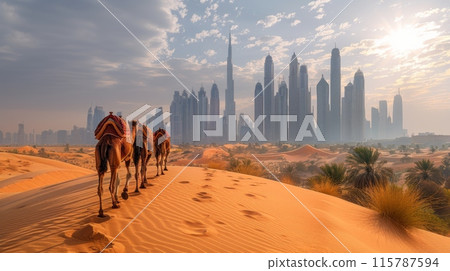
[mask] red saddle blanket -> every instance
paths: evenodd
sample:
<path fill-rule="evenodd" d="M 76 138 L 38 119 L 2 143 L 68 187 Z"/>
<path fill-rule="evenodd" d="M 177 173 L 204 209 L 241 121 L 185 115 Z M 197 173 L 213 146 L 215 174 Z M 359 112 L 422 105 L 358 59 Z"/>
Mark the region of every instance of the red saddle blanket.
<path fill-rule="evenodd" d="M 111 114 L 107 116 L 98 124 L 98 125 L 95 131 L 95 136 L 97 140 L 100 140 L 103 136 L 107 135 L 111 135 L 116 137 L 123 138 L 129 136 L 129 130 L 127 127 L 125 120 L 117 116 Z"/>

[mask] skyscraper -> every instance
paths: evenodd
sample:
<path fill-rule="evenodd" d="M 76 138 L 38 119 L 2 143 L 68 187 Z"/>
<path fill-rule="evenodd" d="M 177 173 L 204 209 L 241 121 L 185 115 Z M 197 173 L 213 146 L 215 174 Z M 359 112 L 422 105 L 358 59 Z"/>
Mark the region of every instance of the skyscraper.
<path fill-rule="evenodd" d="M 262 84 L 259 82 L 258 82 L 255 87 L 254 98 L 255 96 L 254 103 L 254 121 L 256 121 L 259 116 L 264 114 L 263 107 L 263 93 L 261 93 L 263 89 Z M 258 127 L 259 131 L 263 132 L 264 131 L 263 129 L 264 123 L 262 122 Z"/>
<path fill-rule="evenodd" d="M 272 130 L 271 126 L 270 117 L 273 113 L 274 97 L 274 64 L 272 58 L 269 53 L 265 60 L 264 69 L 264 92 L 260 95 L 264 95 L 264 113 L 266 117 L 264 121 L 264 134 L 266 138 L 270 141 L 272 138 Z"/>
<path fill-rule="evenodd" d="M 219 91 L 218 87 L 216 83 L 213 83 L 212 87 L 211 88 L 211 92 L 210 107 L 209 114 L 214 115 L 220 115 L 220 104 Z"/>
<path fill-rule="evenodd" d="M 23 123 L 19 123 L 18 126 L 17 140 L 17 144 L 21 146 L 24 145 L 25 145 L 25 136 L 24 125 Z"/>
<path fill-rule="evenodd" d="M 105 117 L 105 113 L 102 106 L 96 106 L 94 110 L 93 121 L 93 130 L 95 130 L 98 125 L 103 118 Z"/>
<path fill-rule="evenodd" d="M 276 114 L 283 115 L 287 115 L 288 113 L 288 88 L 286 82 L 283 80 L 282 80 L 279 85 L 278 91 L 279 101 L 278 101 Z"/>
<path fill-rule="evenodd" d="M 208 98 L 206 95 L 206 91 L 205 91 L 203 86 L 202 85 L 198 94 L 198 100 L 199 98 L 198 105 L 198 115 L 208 115 Z M 203 142 L 204 138 L 205 140 L 206 134 L 202 131 L 207 130 L 207 123 L 205 122 L 201 122 L 200 125 L 200 138 Z"/>
<path fill-rule="evenodd" d="M 371 110 L 371 126 L 372 124 L 371 131 L 371 138 L 374 139 L 378 139 L 379 137 L 379 126 L 380 118 L 378 109 L 374 107 L 372 107 Z"/>
<path fill-rule="evenodd" d="M 387 101 L 385 100 L 380 100 L 379 103 L 379 138 L 382 139 L 387 139 L 388 137 L 388 120 L 387 105 Z"/>
<path fill-rule="evenodd" d="M 299 104 L 300 100 L 299 80 L 299 74 L 298 70 L 299 64 L 295 53 L 293 53 L 289 67 L 289 106 L 288 111 L 289 109 L 289 115 L 293 116 L 297 116 L 297 122 L 289 122 L 289 140 L 293 142 L 299 129 L 300 112 L 300 108 Z"/>
<path fill-rule="evenodd" d="M 179 91 L 175 91 L 173 97 L 173 99 L 170 106 L 170 113 L 171 113 L 170 117 L 171 129 L 170 133 L 172 142 L 175 144 L 181 144 L 182 142 L 182 128 L 183 130 L 182 121 L 182 114 L 183 116 L 182 107 L 182 96 L 181 96 Z"/>
<path fill-rule="evenodd" d="M 337 142 L 341 140 L 341 64 L 340 53 L 338 48 L 333 48 L 331 54 L 330 77 L 330 89 L 331 111 L 331 123 L 330 140 Z"/>
<path fill-rule="evenodd" d="M 344 142 L 348 142 L 352 140 L 352 123 L 353 101 L 353 97 L 354 87 L 353 85 L 350 81 L 345 87 L 345 91 L 344 96 L 342 99 L 342 139 Z"/>
<path fill-rule="evenodd" d="M 299 119 L 297 119 L 299 126 L 301 125 L 306 115 L 311 114 L 311 94 L 308 87 L 308 77 L 307 66 L 305 65 L 301 65 L 300 68 L 299 76 L 300 94 L 299 106 L 300 114 Z"/>
<path fill-rule="evenodd" d="M 227 87 L 225 93 L 226 98 L 225 101 L 225 116 L 231 115 L 235 115 L 235 111 L 234 90 L 234 85 L 233 72 L 232 55 L 231 36 L 231 32 L 229 35 L 228 53 L 227 62 Z"/>
<path fill-rule="evenodd" d="M 321 79 L 318 83 L 316 87 L 317 97 L 317 121 L 319 128 L 324 136 L 325 140 L 329 140 L 330 136 L 330 119 L 329 100 L 329 84 L 325 81 L 323 74 Z"/>
<path fill-rule="evenodd" d="M 365 137 L 364 133 L 365 121 L 366 121 L 365 116 L 365 84 L 364 75 L 362 71 L 358 69 L 354 76 L 354 87 L 353 100 L 352 121 L 353 141 L 359 142 L 364 141 Z"/>
<path fill-rule="evenodd" d="M 399 137 L 404 136 L 403 125 L 403 113 L 402 98 L 400 94 L 400 89 L 398 93 L 394 98 L 393 107 L 393 125 L 394 133 L 395 137 Z"/>
<path fill-rule="evenodd" d="M 93 122 L 93 116 L 92 107 L 90 107 L 88 111 L 87 119 L 87 123 L 86 128 L 87 132 L 92 132 L 94 131 Z"/>

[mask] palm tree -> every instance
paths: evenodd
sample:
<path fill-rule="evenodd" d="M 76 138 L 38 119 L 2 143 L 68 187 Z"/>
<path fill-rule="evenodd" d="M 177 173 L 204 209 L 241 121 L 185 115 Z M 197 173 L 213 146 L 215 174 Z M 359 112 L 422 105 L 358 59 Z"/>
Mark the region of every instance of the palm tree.
<path fill-rule="evenodd" d="M 346 161 L 350 167 L 348 171 L 348 180 L 353 183 L 354 187 L 361 189 L 380 184 L 385 185 L 393 176 L 393 169 L 385 167 L 386 161 L 378 161 L 380 154 L 376 149 L 370 147 L 362 146 L 357 146 L 350 151 L 348 157 L 347 155 Z"/>
<path fill-rule="evenodd" d="M 332 164 L 325 164 L 320 167 L 321 173 L 320 171 L 319 175 L 325 177 L 330 180 L 333 184 L 339 185 L 342 184 L 345 178 L 346 169 L 344 165 L 345 164 L 330 163 Z"/>
<path fill-rule="evenodd" d="M 411 168 L 407 170 L 406 178 L 407 184 L 415 186 L 423 182 L 427 182 L 429 181 L 433 182 L 437 184 L 442 184 L 442 176 L 439 171 L 439 169 L 435 167 L 433 162 L 428 159 L 422 159 L 422 160 L 415 162 L 415 167 Z"/>

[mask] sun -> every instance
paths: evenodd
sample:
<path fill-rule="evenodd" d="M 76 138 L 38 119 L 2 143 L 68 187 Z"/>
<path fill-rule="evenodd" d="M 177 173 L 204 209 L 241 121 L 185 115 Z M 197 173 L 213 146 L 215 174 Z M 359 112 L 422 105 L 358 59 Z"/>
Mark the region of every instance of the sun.
<path fill-rule="evenodd" d="M 408 55 L 414 51 L 415 51 L 424 47 L 423 41 L 420 36 L 420 30 L 412 26 L 406 26 L 394 30 L 389 33 L 385 38 L 386 45 L 389 46 L 394 56 L 404 56 Z"/>

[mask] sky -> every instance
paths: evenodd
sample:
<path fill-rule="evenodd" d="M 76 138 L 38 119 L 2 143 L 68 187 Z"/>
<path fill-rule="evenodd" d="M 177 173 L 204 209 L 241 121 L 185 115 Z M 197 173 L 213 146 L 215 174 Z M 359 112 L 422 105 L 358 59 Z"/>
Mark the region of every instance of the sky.
<path fill-rule="evenodd" d="M 222 111 L 226 84 L 227 37 L 230 30 L 232 34 L 236 111 L 252 115 L 255 83 L 263 81 L 264 60 L 268 53 L 273 57 L 277 84 L 284 78 L 288 81 L 288 65 L 293 52 L 297 53 L 300 63 L 307 65 L 313 102 L 315 106 L 315 88 L 322 75 L 329 83 L 329 74 L 331 50 L 336 46 L 341 50 L 342 96 L 346 84 L 351 81 L 358 67 L 365 73 L 366 118 L 370 120 L 370 109 L 383 99 L 388 101 L 388 112 L 392 115 L 392 102 L 399 89 L 403 99 L 404 125 L 409 135 L 425 132 L 450 135 L 450 22 L 450 7 L 447 0 L 412 1 L 322 0 L 311 1 L 205 0 L 176 1 L 170 0 L 135 1 L 100 0 L 141 42 L 145 48 L 96 0 L 22 0 L 0 1 L 0 131 L 17 131 L 17 123 L 24 123 L 26 132 L 46 130 L 71 129 L 73 125 L 85 128 L 87 112 L 90 106 L 101 105 L 107 111 L 121 111 L 125 115 L 144 105 L 161 106 L 168 111 L 174 90 L 183 90 L 183 86 L 168 72 L 166 68 L 185 86 L 196 91 L 203 85 L 209 97 L 212 83 L 218 83 Z"/>

